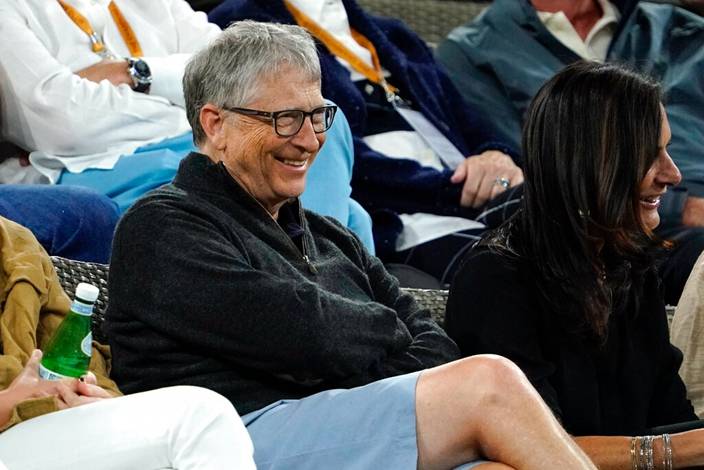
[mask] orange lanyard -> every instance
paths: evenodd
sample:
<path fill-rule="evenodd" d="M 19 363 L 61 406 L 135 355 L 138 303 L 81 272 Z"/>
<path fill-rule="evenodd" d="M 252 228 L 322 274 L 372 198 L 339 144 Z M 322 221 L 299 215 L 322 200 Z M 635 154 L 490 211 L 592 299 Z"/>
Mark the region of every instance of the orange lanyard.
<path fill-rule="evenodd" d="M 95 32 L 87 18 L 80 13 L 77 9 L 66 3 L 62 0 L 57 0 L 60 5 L 71 19 L 90 39 L 92 51 L 103 56 L 109 55 L 101 36 Z M 139 42 L 134 32 L 120 10 L 112 0 L 109 5 L 109 10 L 114 21 L 122 37 L 130 52 L 130 57 L 142 57 L 143 53 Z"/>
<path fill-rule="evenodd" d="M 370 66 L 341 42 L 288 1 L 284 0 L 285 5 L 298 24 L 307 30 L 315 37 L 326 46 L 328 50 L 338 57 L 348 62 L 353 69 L 372 82 L 381 85 L 385 90 L 390 100 L 398 89 L 388 83 L 384 77 L 381 65 L 375 48 L 371 41 L 360 33 L 353 29 L 351 30 L 353 39 L 361 46 L 368 50 L 371 54 L 373 66 Z"/>

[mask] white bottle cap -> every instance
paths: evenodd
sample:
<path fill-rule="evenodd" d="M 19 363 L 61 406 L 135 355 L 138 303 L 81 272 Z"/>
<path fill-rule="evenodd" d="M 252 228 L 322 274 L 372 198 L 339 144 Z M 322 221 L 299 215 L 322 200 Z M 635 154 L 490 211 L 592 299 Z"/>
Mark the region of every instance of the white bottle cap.
<path fill-rule="evenodd" d="M 95 286 L 91 284 L 85 283 L 79 283 L 76 288 L 75 293 L 75 297 L 81 300 L 86 302 L 93 303 L 96 301 L 99 294 L 99 289 Z"/>

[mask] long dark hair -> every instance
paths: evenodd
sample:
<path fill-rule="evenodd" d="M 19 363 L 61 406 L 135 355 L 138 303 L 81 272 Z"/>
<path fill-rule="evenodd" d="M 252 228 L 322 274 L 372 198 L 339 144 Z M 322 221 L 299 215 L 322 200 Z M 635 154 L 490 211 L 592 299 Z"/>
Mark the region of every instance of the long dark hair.
<path fill-rule="evenodd" d="M 621 66 L 583 61 L 566 67 L 543 86 L 535 97 L 527 114 L 522 143 L 525 161 L 525 191 L 521 209 L 513 223 L 521 230 L 520 251 L 535 266 L 543 299 L 549 303 L 554 311 L 570 316 L 601 339 L 605 338 L 609 315 L 620 296 L 633 290 L 634 274 L 651 268 L 655 238 L 640 220 L 640 183 L 658 155 L 662 118 L 662 91 L 657 83 Z"/>

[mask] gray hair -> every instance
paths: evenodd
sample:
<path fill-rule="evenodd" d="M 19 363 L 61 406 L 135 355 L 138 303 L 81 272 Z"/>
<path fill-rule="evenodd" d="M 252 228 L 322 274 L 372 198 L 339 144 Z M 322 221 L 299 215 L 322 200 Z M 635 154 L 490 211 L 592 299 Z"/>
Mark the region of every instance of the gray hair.
<path fill-rule="evenodd" d="M 193 130 L 194 143 L 199 144 L 205 141 L 206 136 L 200 124 L 199 115 L 202 108 L 207 102 L 219 107 L 243 107 L 254 99 L 259 91 L 261 78 L 277 75 L 284 66 L 292 66 L 310 77 L 311 81 L 320 81 L 321 74 L 319 60 L 315 44 L 309 33 L 299 26 L 257 22 L 248 20 L 233 23 L 227 28 L 208 46 L 193 56 L 186 67 L 183 79 L 183 87 L 188 120 Z"/>

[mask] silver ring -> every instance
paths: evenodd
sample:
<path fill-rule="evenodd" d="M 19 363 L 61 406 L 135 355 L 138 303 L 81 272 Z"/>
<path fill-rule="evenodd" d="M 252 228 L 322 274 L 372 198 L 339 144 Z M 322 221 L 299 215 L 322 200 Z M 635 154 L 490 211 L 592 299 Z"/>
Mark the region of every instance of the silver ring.
<path fill-rule="evenodd" d="M 510 186 L 510 179 L 505 177 L 496 177 L 495 180 L 494 184 L 497 185 L 501 186 L 505 189 L 508 189 Z"/>

